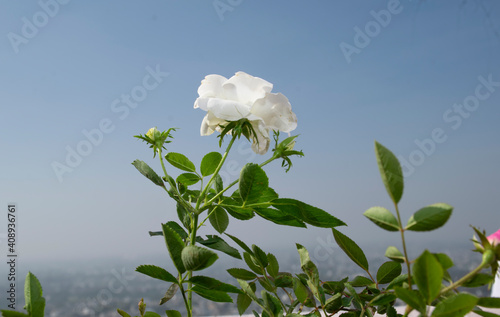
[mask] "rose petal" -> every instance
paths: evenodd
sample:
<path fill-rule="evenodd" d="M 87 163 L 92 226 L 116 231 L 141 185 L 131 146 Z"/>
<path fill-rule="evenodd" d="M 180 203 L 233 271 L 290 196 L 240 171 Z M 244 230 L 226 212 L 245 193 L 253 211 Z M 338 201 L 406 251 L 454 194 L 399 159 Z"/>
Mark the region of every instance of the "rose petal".
<path fill-rule="evenodd" d="M 224 83 L 222 87 L 224 92 L 225 99 L 237 100 L 250 106 L 258 99 L 262 98 L 268 93 L 272 90 L 273 85 L 270 83 L 260 78 L 249 75 L 243 72 L 237 72 L 236 74 Z"/>
<path fill-rule="evenodd" d="M 271 93 L 258 100 L 254 103 L 251 109 L 252 114 L 262 118 L 268 128 L 285 132 L 289 132 L 293 130 L 297 127 L 297 120 L 296 115 L 292 112 L 290 103 L 286 97 L 280 93 Z"/>
<path fill-rule="evenodd" d="M 250 108 L 246 105 L 234 100 L 227 100 L 215 98 L 211 98 L 208 102 L 207 107 L 208 111 L 212 113 L 217 118 L 229 121 L 236 121 L 246 117 L 250 114 Z"/>
<path fill-rule="evenodd" d="M 199 108 L 205 111 L 209 110 L 207 108 L 208 100 L 209 102 L 210 98 L 202 98 L 200 97 L 196 99 L 194 105 L 194 109 Z"/>
<path fill-rule="evenodd" d="M 487 237 L 488 241 L 493 245 L 496 245 L 500 243 L 500 228 L 498 231 L 491 235 Z"/>
<path fill-rule="evenodd" d="M 198 89 L 198 93 L 200 98 L 222 97 L 222 86 L 228 79 L 220 75 L 213 74 L 211 75 L 207 75 L 204 80 L 201 81 L 201 84 Z"/>
<path fill-rule="evenodd" d="M 252 127 L 254 128 L 255 134 L 253 140 L 252 146 L 251 147 L 254 152 L 261 155 L 265 154 L 268 150 L 270 142 L 269 133 L 269 131 L 262 120 L 259 120 L 255 121 L 251 121 Z"/>
<path fill-rule="evenodd" d="M 203 136 L 207 135 L 211 135 L 214 131 L 218 130 L 219 125 L 225 125 L 227 122 L 216 117 L 210 112 L 208 112 L 206 116 L 203 119 L 200 130 L 200 134 Z"/>

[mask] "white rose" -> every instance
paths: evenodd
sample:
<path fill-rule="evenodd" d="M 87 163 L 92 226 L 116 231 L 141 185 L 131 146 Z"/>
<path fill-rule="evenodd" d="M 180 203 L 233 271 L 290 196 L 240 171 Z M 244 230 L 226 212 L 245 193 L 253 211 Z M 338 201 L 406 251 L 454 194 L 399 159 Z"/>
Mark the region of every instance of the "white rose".
<path fill-rule="evenodd" d="M 249 75 L 243 72 L 238 72 L 229 79 L 219 75 L 207 75 L 198 89 L 199 98 L 194 102 L 194 108 L 199 108 L 207 112 L 200 129 L 201 135 L 210 135 L 215 131 L 222 132 L 220 125 L 224 125 L 231 121 L 237 121 L 244 118 L 249 120 L 256 134 L 253 139 L 252 150 L 259 154 L 265 154 L 268 150 L 270 141 L 269 130 L 277 130 L 288 133 L 297 127 L 297 119 L 287 98 L 282 93 L 271 93 L 273 85 L 263 79 Z"/>

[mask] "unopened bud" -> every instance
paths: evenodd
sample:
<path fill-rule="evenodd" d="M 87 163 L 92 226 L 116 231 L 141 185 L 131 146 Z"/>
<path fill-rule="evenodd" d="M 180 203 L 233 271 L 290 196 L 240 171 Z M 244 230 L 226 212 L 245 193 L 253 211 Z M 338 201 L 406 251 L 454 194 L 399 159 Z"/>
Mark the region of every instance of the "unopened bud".
<path fill-rule="evenodd" d="M 149 129 L 147 133 L 146 132 L 146 136 L 150 138 L 151 140 L 155 141 L 156 135 L 159 135 L 159 132 L 156 127 L 152 127 L 154 128 Z"/>
<path fill-rule="evenodd" d="M 144 316 L 146 308 L 146 303 L 145 305 L 144 300 L 142 297 L 138 305 L 139 307 L 139 311 L 141 316 Z"/>

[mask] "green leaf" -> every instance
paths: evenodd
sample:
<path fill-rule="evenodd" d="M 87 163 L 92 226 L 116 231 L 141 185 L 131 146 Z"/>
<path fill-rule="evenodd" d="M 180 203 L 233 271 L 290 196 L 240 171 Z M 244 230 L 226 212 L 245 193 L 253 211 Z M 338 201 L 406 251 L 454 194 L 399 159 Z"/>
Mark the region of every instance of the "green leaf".
<path fill-rule="evenodd" d="M 261 293 L 264 304 L 272 314 L 272 316 L 283 316 L 282 311 L 281 302 L 275 297 L 267 292 L 263 290 Z"/>
<path fill-rule="evenodd" d="M 151 277 L 168 282 L 174 283 L 178 283 L 177 279 L 170 273 L 164 269 L 160 267 L 152 265 L 141 265 L 136 268 L 136 271 Z"/>
<path fill-rule="evenodd" d="M 239 268 L 231 268 L 227 270 L 227 271 L 230 275 L 237 279 L 246 280 L 252 280 L 258 277 L 257 276 L 257 275 L 252 272 L 245 269 Z"/>
<path fill-rule="evenodd" d="M 429 251 L 425 250 L 419 258 L 415 262 L 413 266 L 413 277 L 417 285 L 427 304 L 431 304 L 433 300 L 437 297 L 440 291 L 442 283 L 443 275 L 443 270 L 440 263 L 438 261 Z"/>
<path fill-rule="evenodd" d="M 270 292 L 276 292 L 277 289 L 273 282 L 263 277 L 259 277 L 258 280 L 259 284 L 266 290 Z"/>
<path fill-rule="evenodd" d="M 474 313 L 484 317 L 499 317 L 500 315 L 493 313 L 488 312 L 480 310 L 476 308 L 476 309 L 471 310 L 474 312 Z"/>
<path fill-rule="evenodd" d="M 166 224 L 162 224 L 162 228 L 165 241 L 170 256 L 175 266 L 180 274 L 184 273 L 186 270 L 183 263 L 181 259 L 181 255 L 185 245 L 182 239 L 179 234 L 172 229 Z"/>
<path fill-rule="evenodd" d="M 463 316 L 472 310 L 476 305 L 478 298 L 472 295 L 465 293 L 460 293 L 449 297 L 438 303 L 431 316 L 434 317 L 450 317 Z"/>
<path fill-rule="evenodd" d="M 480 297 L 476 305 L 487 308 L 500 308 L 500 298 L 488 297 Z"/>
<path fill-rule="evenodd" d="M 279 264 L 276 258 L 273 254 L 269 253 L 268 252 L 267 258 L 269 262 L 267 269 L 268 274 L 274 278 L 275 278 L 278 276 L 279 270 Z"/>
<path fill-rule="evenodd" d="M 402 263 L 405 261 L 404 255 L 395 247 L 394 246 L 390 246 L 386 249 L 385 256 L 388 258 L 394 261 Z"/>
<path fill-rule="evenodd" d="M 371 299 L 370 303 L 371 305 L 376 306 L 386 305 L 389 304 L 395 300 L 396 300 L 396 296 L 394 294 L 386 293 L 385 293 L 377 295 L 372 301 Z"/>
<path fill-rule="evenodd" d="M 271 208 L 254 208 L 255 213 L 256 213 L 263 218 L 279 225 L 284 225 L 297 227 L 306 228 L 306 225 L 300 220 L 280 210 Z"/>
<path fill-rule="evenodd" d="M 242 207 L 242 202 L 237 201 L 231 198 L 225 197 L 222 203 L 223 206 L 230 215 L 235 218 L 239 220 L 248 220 L 254 217 L 254 214 L 252 208 L 248 207 Z"/>
<path fill-rule="evenodd" d="M 328 313 L 333 313 L 338 310 L 342 307 L 342 300 L 341 295 L 342 294 L 338 293 L 328 299 L 325 303 L 325 308 Z"/>
<path fill-rule="evenodd" d="M 332 294 L 341 293 L 344 291 L 345 287 L 344 283 L 347 282 L 348 278 L 343 279 L 345 280 L 337 281 L 331 281 L 323 283 L 323 287 L 327 293 Z"/>
<path fill-rule="evenodd" d="M 299 279 L 295 278 L 293 280 L 293 289 L 296 297 L 299 302 L 303 303 L 309 298 L 309 294 L 310 292 L 308 289 Z"/>
<path fill-rule="evenodd" d="M 220 251 L 232 257 L 239 259 L 241 259 L 241 255 L 239 254 L 238 250 L 226 243 L 223 239 L 218 236 L 214 235 L 207 235 L 207 239 L 203 240 L 201 237 L 197 237 L 196 241 L 201 244 L 205 246 L 214 250 Z"/>
<path fill-rule="evenodd" d="M 25 300 L 26 304 L 25 307 L 30 317 L 44 317 L 45 302 L 45 298 L 43 296 L 42 287 L 39 281 L 33 273 L 29 272 L 28 273 L 25 280 L 24 290 Z"/>
<path fill-rule="evenodd" d="M 409 219 L 405 230 L 418 231 L 430 231 L 438 228 L 444 225 L 447 221 L 451 214 L 453 209 L 450 205 L 443 203 L 438 203 L 423 208 L 414 213 Z"/>
<path fill-rule="evenodd" d="M 220 163 L 222 159 L 222 155 L 220 153 L 216 152 L 210 152 L 204 156 L 201 162 L 200 170 L 203 177 L 204 176 L 208 176 L 214 173 Z"/>
<path fill-rule="evenodd" d="M 132 163 L 140 173 L 149 179 L 155 184 L 159 186 L 164 187 L 164 183 L 160 176 L 157 175 L 155 171 L 151 168 L 144 162 L 140 160 L 136 160 Z"/>
<path fill-rule="evenodd" d="M 400 287 L 396 287 L 395 289 L 395 293 L 397 297 L 413 308 L 420 312 L 420 313 L 425 314 L 426 308 L 426 304 L 424 298 L 423 298 L 421 293 L 416 290 L 411 290 L 404 288 Z"/>
<path fill-rule="evenodd" d="M 352 297 L 354 306 L 358 308 L 359 309 L 364 303 L 356 291 L 350 283 L 345 283 L 345 286 L 348 291 Z"/>
<path fill-rule="evenodd" d="M 386 288 L 386 290 L 392 289 L 396 287 L 400 287 L 405 283 L 407 283 L 408 279 L 408 274 L 403 274 L 399 276 L 392 280 Z"/>
<path fill-rule="evenodd" d="M 277 277 L 275 278 L 274 282 L 276 287 L 277 287 L 284 288 L 282 287 L 288 288 L 293 287 L 293 279 L 291 274 L 286 272 L 279 272 Z"/>
<path fill-rule="evenodd" d="M 239 190 L 240 196 L 244 204 L 251 202 L 258 201 L 262 192 L 268 188 L 268 178 L 263 169 L 257 164 L 251 163 L 247 163 L 241 171 L 239 181 Z"/>
<path fill-rule="evenodd" d="M 177 284 L 171 284 L 171 285 L 168 289 L 163 298 L 161 299 L 159 304 L 162 305 L 164 304 L 174 297 L 179 288 L 179 285 Z"/>
<path fill-rule="evenodd" d="M 195 184 L 199 182 L 200 181 L 200 177 L 198 175 L 191 173 L 182 173 L 177 177 L 176 181 L 185 185 L 186 186 L 190 186 Z"/>
<path fill-rule="evenodd" d="M 195 245 L 190 245 L 185 247 L 182 251 L 181 258 L 182 258 L 182 262 L 187 270 L 196 271 L 202 270 L 210 266 L 218 259 L 218 255 L 212 251 Z"/>
<path fill-rule="evenodd" d="M 259 304 L 260 304 L 258 299 L 256 295 L 254 290 L 249 283 L 243 280 L 239 279 L 237 279 L 238 282 L 244 293 L 248 296 L 254 301 Z"/>
<path fill-rule="evenodd" d="M 228 237 L 229 237 L 244 250 L 249 253 L 252 254 L 253 254 L 253 251 L 242 241 L 238 238 L 229 234 L 225 233 Z"/>
<path fill-rule="evenodd" d="M 384 284 L 389 283 L 402 273 L 402 269 L 401 264 L 397 262 L 393 261 L 389 261 L 382 264 L 377 272 L 377 280 L 379 284 Z"/>
<path fill-rule="evenodd" d="M 238 294 L 237 299 L 237 303 L 238 313 L 241 315 L 243 315 L 248 307 L 249 307 L 252 301 L 252 300 L 248 295 L 244 294 Z"/>
<path fill-rule="evenodd" d="M 453 262 L 451 258 L 447 255 L 443 253 L 435 253 L 433 254 L 441 265 L 444 270 L 446 270 L 452 267 L 453 266 Z"/>
<path fill-rule="evenodd" d="M 177 214 L 179 219 L 183 225 L 186 229 L 190 230 L 191 224 L 191 220 L 190 216 L 188 212 L 183 205 L 178 202 L 177 201 L 176 208 Z"/>
<path fill-rule="evenodd" d="M 179 153 L 171 152 L 169 152 L 165 157 L 168 162 L 175 167 L 184 171 L 191 172 L 195 173 L 196 171 L 195 165 L 184 155 Z"/>
<path fill-rule="evenodd" d="M 488 284 L 493 281 L 495 277 L 489 274 L 479 273 L 475 275 L 470 279 L 468 280 L 461 286 L 466 287 L 473 288 L 483 286 Z"/>
<path fill-rule="evenodd" d="M 181 313 L 175 310 L 166 310 L 167 317 L 182 317 Z"/>
<path fill-rule="evenodd" d="M 259 197 L 258 202 L 261 203 L 269 202 L 278 198 L 279 198 L 279 196 L 272 188 L 268 187 L 260 193 Z"/>
<path fill-rule="evenodd" d="M 178 234 L 183 240 L 188 238 L 188 233 L 177 223 L 173 221 L 170 221 L 165 224 L 167 226 Z"/>
<path fill-rule="evenodd" d="M 378 165 L 382 180 L 390 197 L 395 204 L 399 202 L 402 196 L 404 188 L 404 182 L 402 170 L 399 162 L 396 157 L 392 152 L 382 145 L 375 140 L 375 151 Z"/>
<path fill-rule="evenodd" d="M 398 222 L 396 218 L 390 211 L 385 208 L 381 207 L 373 207 L 364 212 L 364 216 L 383 229 L 390 231 L 399 231 L 399 226 Z"/>
<path fill-rule="evenodd" d="M 14 311 L 0 310 L 0 312 L 2 317 L 30 317 L 30 316 L 20 312 Z"/>
<path fill-rule="evenodd" d="M 300 257 L 301 268 L 306 274 L 313 283 L 315 287 L 319 287 L 319 275 L 317 267 L 311 260 L 308 252 L 306 248 L 300 244 L 296 244 L 296 247 Z"/>
<path fill-rule="evenodd" d="M 161 317 L 160 315 L 154 312 L 146 312 L 144 315 L 144 317 Z"/>
<path fill-rule="evenodd" d="M 240 289 L 232 285 L 225 283 L 222 282 L 214 278 L 209 277 L 199 275 L 201 276 L 194 276 L 189 279 L 189 283 L 190 282 L 198 286 L 211 290 L 213 290 L 225 292 L 236 293 L 238 294 L 242 292 Z"/>
<path fill-rule="evenodd" d="M 214 186 L 217 193 L 221 192 L 224 188 L 223 183 L 223 181 L 220 175 L 218 173 L 215 178 L 214 184 L 215 184 Z"/>
<path fill-rule="evenodd" d="M 333 235 L 337 243 L 340 247 L 348 256 L 351 260 L 366 271 L 368 271 L 369 266 L 365 255 L 361 248 L 352 240 L 338 231 L 337 229 L 332 228 Z"/>
<path fill-rule="evenodd" d="M 260 248 L 256 245 L 252 245 L 252 249 L 255 257 L 259 263 L 261 267 L 266 268 L 268 265 L 268 259 L 266 253 Z"/>
<path fill-rule="evenodd" d="M 271 202 L 272 206 L 304 222 L 312 225 L 317 227 L 328 228 L 345 225 L 345 223 L 321 209 L 312 206 L 297 200 L 285 198 L 279 198 Z"/>
<path fill-rule="evenodd" d="M 243 256 L 245 262 L 251 270 L 258 274 L 262 274 L 263 273 L 261 268 L 259 266 L 260 264 L 253 254 L 254 253 L 250 254 L 244 251 Z"/>
<path fill-rule="evenodd" d="M 117 309 L 117 313 L 118 312 L 120 316 L 125 317 L 130 317 L 130 315 L 124 311 L 120 309 Z M 4 316 L 7 317 L 9 316 Z"/>
<path fill-rule="evenodd" d="M 356 276 L 349 284 L 353 286 L 354 287 L 362 287 L 374 284 L 374 281 L 366 277 L 362 276 Z"/>
<path fill-rule="evenodd" d="M 226 212 L 222 207 L 216 205 L 215 210 L 214 210 L 210 213 L 209 220 L 212 225 L 216 231 L 222 234 L 227 228 L 229 223 L 229 218 Z"/>

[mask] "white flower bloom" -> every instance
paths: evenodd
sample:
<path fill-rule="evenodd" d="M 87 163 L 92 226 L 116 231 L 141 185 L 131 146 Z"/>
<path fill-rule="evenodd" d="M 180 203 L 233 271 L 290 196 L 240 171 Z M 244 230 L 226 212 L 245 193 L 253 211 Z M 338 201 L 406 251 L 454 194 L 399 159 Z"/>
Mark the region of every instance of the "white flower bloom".
<path fill-rule="evenodd" d="M 238 72 L 229 79 L 219 75 L 207 75 L 198 89 L 199 98 L 194 102 L 194 108 L 199 108 L 207 112 L 200 129 L 201 135 L 210 135 L 215 131 L 222 132 L 220 125 L 224 125 L 231 121 L 235 121 L 245 118 L 249 120 L 256 133 L 253 140 L 252 149 L 259 154 L 265 154 L 270 146 L 269 129 L 289 132 L 295 129 L 297 125 L 297 119 L 287 98 L 282 93 L 271 93 L 273 85 L 263 79 L 249 75 L 243 72 Z"/>

